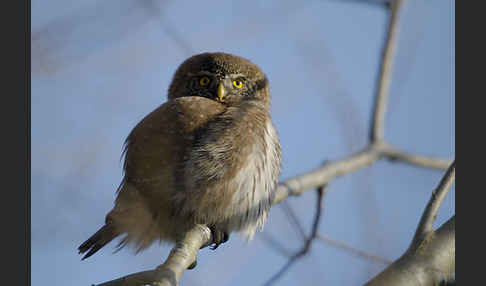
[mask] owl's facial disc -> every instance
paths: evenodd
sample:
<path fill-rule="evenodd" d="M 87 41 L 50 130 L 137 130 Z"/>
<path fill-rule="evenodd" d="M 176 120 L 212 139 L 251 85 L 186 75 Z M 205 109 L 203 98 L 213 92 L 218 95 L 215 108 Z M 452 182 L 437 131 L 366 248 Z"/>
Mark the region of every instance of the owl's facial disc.
<path fill-rule="evenodd" d="M 193 82 L 197 82 L 198 87 L 199 91 L 197 93 L 213 99 L 223 103 L 230 101 L 240 100 L 241 93 L 245 88 L 245 79 L 244 75 L 240 74 L 234 74 L 224 75 L 213 73 L 206 71 L 201 71 L 197 73 L 188 73 L 188 76 L 194 78 Z"/>
<path fill-rule="evenodd" d="M 217 79 L 216 99 L 222 103 L 232 101 L 230 102 L 237 101 L 243 99 L 243 95 L 242 90 L 243 92 L 245 86 L 244 84 L 245 80 L 243 75 L 239 74 L 233 74 L 220 77 L 216 77 Z"/>

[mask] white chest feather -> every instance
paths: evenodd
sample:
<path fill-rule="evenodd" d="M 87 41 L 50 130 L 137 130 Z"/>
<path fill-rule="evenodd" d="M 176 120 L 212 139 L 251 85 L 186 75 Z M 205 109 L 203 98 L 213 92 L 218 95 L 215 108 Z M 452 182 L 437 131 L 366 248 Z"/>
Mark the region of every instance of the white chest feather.
<path fill-rule="evenodd" d="M 251 152 L 242 168 L 237 173 L 232 182 L 235 186 L 235 193 L 232 204 L 235 219 L 230 222 L 229 227 L 240 231 L 251 240 L 256 230 L 262 229 L 268 214 L 274 195 L 274 193 L 280 171 L 280 147 L 276 131 L 270 120 L 268 120 L 266 126 L 262 142 L 262 144 L 254 144 Z"/>

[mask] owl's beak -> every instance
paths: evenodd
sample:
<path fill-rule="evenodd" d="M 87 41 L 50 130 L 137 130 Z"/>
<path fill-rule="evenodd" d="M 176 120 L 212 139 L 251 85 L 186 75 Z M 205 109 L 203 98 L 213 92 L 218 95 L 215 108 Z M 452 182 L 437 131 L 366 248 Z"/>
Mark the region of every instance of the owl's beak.
<path fill-rule="evenodd" d="M 221 82 L 218 84 L 217 95 L 220 102 L 223 102 L 223 99 L 225 95 L 225 90 L 222 82 Z"/>

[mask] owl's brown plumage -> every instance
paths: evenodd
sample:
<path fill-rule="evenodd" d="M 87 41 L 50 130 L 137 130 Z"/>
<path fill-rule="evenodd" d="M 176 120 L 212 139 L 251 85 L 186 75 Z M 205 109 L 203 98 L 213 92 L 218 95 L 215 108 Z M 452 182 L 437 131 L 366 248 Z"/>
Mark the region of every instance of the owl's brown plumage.
<path fill-rule="evenodd" d="M 280 171 L 281 157 L 280 147 L 276 132 L 269 115 L 270 96 L 267 78 L 258 66 L 243 58 L 223 53 L 204 53 L 189 58 L 178 68 L 170 85 L 167 101 L 144 118 L 130 133 L 125 144 L 124 178 L 119 188 L 114 208 L 107 214 L 105 225 L 78 248 L 81 253 L 87 252 L 83 259 L 90 256 L 117 236 L 123 235 L 120 245 L 132 244 L 140 251 L 155 241 L 177 241 L 183 232 L 197 223 L 207 224 L 214 232 L 228 234 L 236 230 L 251 238 L 257 229 L 262 229 L 269 210 Z"/>

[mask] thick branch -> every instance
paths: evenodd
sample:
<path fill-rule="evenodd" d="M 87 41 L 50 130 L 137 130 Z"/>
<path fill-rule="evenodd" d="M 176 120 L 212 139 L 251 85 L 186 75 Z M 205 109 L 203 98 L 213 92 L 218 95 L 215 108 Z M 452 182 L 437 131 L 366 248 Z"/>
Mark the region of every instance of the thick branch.
<path fill-rule="evenodd" d="M 434 231 L 433 226 L 437 213 L 445 197 L 455 178 L 455 160 L 449 168 L 436 189 L 432 194 L 431 198 L 425 209 L 412 242 L 410 246 L 403 256 L 398 259 L 365 285 L 389 285 L 393 286 L 400 285 L 437 285 L 441 282 L 450 278 L 455 269 L 455 215 L 441 226 L 438 230 Z"/>
<path fill-rule="evenodd" d="M 370 134 L 370 142 L 381 142 L 384 138 L 384 123 L 387 104 L 391 80 L 391 76 L 394 62 L 398 36 L 398 17 L 400 8 L 406 0 L 396 0 L 392 2 L 390 19 L 389 21 L 388 32 L 380 66 L 381 67 L 376 94 L 375 103 L 373 112 L 371 133 Z"/>
<path fill-rule="evenodd" d="M 202 247 L 208 245 L 208 243 L 212 241 L 211 231 L 204 225 L 197 225 L 191 230 L 184 234 L 184 238 L 172 249 L 170 254 L 165 263 L 159 266 L 153 270 L 140 272 L 133 274 L 114 280 L 97 285 L 100 286 L 136 286 L 150 284 L 150 285 L 165 286 L 177 286 L 183 272 L 197 259 L 197 251 Z"/>
<path fill-rule="evenodd" d="M 455 270 L 455 215 L 430 235 L 423 243 L 420 248 L 415 251 L 411 248 L 401 257 L 365 285 L 367 286 L 375 286 L 388 285 L 393 286 L 424 285 L 438 285 L 443 281 L 449 279 Z"/>

